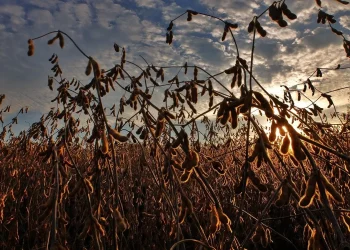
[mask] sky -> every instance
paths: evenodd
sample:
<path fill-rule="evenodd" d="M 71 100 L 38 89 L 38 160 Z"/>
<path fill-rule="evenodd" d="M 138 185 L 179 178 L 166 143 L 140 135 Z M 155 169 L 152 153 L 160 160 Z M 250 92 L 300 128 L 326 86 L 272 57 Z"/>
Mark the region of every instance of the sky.
<path fill-rule="evenodd" d="M 174 34 L 173 44 L 169 45 L 165 43 L 166 29 L 170 21 L 189 9 L 216 16 L 239 25 L 233 31 L 242 57 L 249 62 L 253 36 L 247 32 L 248 25 L 254 16 L 261 13 L 274 1 L 270 0 L 196 0 L 192 1 L 178 0 L 60 0 L 0 0 L 0 94 L 7 95 L 0 108 L 11 105 L 10 112 L 2 115 L 6 124 L 24 106 L 29 106 L 29 113 L 19 117 L 16 130 L 28 129 L 31 123 L 38 121 L 42 114 L 47 114 L 54 105 L 51 101 L 57 93 L 47 88 L 47 76 L 51 75 L 49 59 L 53 53 L 57 53 L 65 78 L 70 79 L 75 78 L 86 84 L 91 80 L 83 74 L 88 61 L 67 39 L 63 50 L 56 44 L 50 46 L 46 43 L 52 36 L 35 41 L 35 52 L 33 57 L 27 57 L 27 40 L 50 31 L 61 30 L 70 35 L 86 54 L 90 55 L 99 62 L 102 68 L 108 69 L 120 62 L 120 55 L 114 51 L 113 46 L 115 42 L 126 49 L 127 59 L 143 67 L 147 66 L 140 56 L 144 57 L 152 65 L 183 65 L 186 61 L 190 65 L 198 65 L 213 74 L 220 72 L 235 64 L 236 52 L 232 40 L 228 36 L 223 43 L 221 38 L 224 27 L 222 23 L 213 19 L 197 15 L 191 22 L 186 22 L 186 15 L 175 21 L 173 30 Z M 319 8 L 313 0 L 286 0 L 289 9 L 299 17 L 293 21 L 286 20 L 289 25 L 285 28 L 281 28 L 269 18 L 268 12 L 259 19 L 267 34 L 265 38 L 257 36 L 253 71 L 256 77 L 270 93 L 282 95 L 283 91 L 282 84 L 292 88 L 303 88 L 301 84 L 317 67 L 334 68 L 339 64 L 343 67 L 350 66 L 350 58 L 347 58 L 342 45 L 342 38 L 331 32 L 328 26 L 316 22 Z M 343 32 L 345 37 L 350 39 L 350 5 L 342 5 L 333 0 L 323 0 L 323 11 L 334 15 L 337 22 L 334 27 Z M 323 91 L 349 86 L 350 68 L 349 70 L 325 71 L 322 78 L 311 78 L 317 88 Z M 349 90 L 331 93 L 339 112 L 344 112 L 349 101 Z M 115 92 L 110 92 L 105 99 L 106 107 L 118 104 L 123 92 L 119 89 Z M 158 105 L 162 107 L 163 89 L 158 88 L 152 100 Z M 207 99 L 200 99 L 196 106 L 199 112 L 205 110 L 208 104 Z M 327 110 L 327 101 L 323 98 L 317 103 L 329 113 L 332 109 Z M 224 76 L 220 78 L 225 85 L 230 87 L 231 76 Z M 303 107 L 309 105 L 307 99 L 303 98 L 296 106 Z M 126 66 L 136 76 L 140 73 L 136 67 Z M 175 75 L 177 70 L 167 70 L 168 79 Z M 191 75 L 180 75 L 185 79 L 191 79 Z M 125 113 L 133 113 L 130 107 Z M 316 94 L 312 99 L 316 99 L 320 94 Z M 232 89 L 235 94 L 239 89 Z"/>

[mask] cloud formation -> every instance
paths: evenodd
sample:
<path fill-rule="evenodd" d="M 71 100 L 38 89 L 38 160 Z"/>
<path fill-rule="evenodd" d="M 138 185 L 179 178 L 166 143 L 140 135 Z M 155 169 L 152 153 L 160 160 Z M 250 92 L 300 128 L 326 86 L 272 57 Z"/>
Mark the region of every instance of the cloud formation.
<path fill-rule="evenodd" d="M 86 82 L 90 79 L 83 74 L 87 61 L 67 38 L 65 49 L 61 50 L 57 44 L 47 47 L 46 42 L 49 38 L 35 41 L 36 47 L 35 55 L 29 59 L 26 54 L 27 39 L 53 30 L 63 30 L 73 38 L 85 52 L 98 60 L 103 68 L 107 69 L 120 62 L 120 54 L 116 54 L 113 49 L 114 41 L 126 48 L 127 59 L 145 68 L 146 64 L 140 56 L 144 57 L 149 63 L 156 65 L 182 65 L 187 61 L 190 65 L 197 64 L 213 74 L 220 72 L 233 65 L 236 59 L 235 45 L 228 35 L 223 43 L 221 39 L 224 26 L 220 21 L 198 15 L 193 17 L 193 22 L 186 22 L 186 15 L 176 20 L 174 26 L 174 43 L 170 46 L 165 43 L 166 28 L 170 21 L 188 9 L 192 9 L 215 16 L 239 25 L 239 29 L 233 30 L 241 56 L 249 62 L 252 43 L 252 34 L 247 33 L 248 23 L 271 4 L 272 0 L 235 1 L 223 0 L 214 1 L 208 0 L 184 1 L 141 0 L 119 1 L 106 0 L 96 1 L 89 0 L 59 1 L 27 0 L 12 1 L 6 0 L 0 2 L 0 58 L 1 62 L 0 75 L 1 92 L 7 95 L 6 103 L 13 105 L 12 112 L 16 112 L 22 105 L 28 105 L 33 115 L 38 118 L 49 111 L 52 106 L 50 102 L 56 95 L 46 87 L 46 80 L 51 67 L 47 60 L 53 53 L 57 53 L 66 78 L 75 78 Z M 263 38 L 258 36 L 255 45 L 254 73 L 262 84 L 272 93 L 281 94 L 283 90 L 280 85 L 294 86 L 303 82 L 318 67 L 334 67 L 338 64 L 345 66 L 349 65 L 349 58 L 346 58 L 342 45 L 342 38 L 333 34 L 327 26 L 316 23 L 318 8 L 313 1 L 286 1 L 289 8 L 298 15 L 298 20 L 288 21 L 288 27 L 282 29 L 268 17 L 267 13 L 259 19 L 267 32 L 267 37 Z M 343 31 L 347 38 L 350 28 L 349 7 L 341 5 L 333 1 L 324 1 L 324 11 L 334 14 L 337 20 L 336 28 Z M 320 90 L 325 91 L 348 85 L 349 73 L 345 70 L 341 73 L 332 71 L 327 72 L 317 85 Z M 109 94 L 107 98 L 107 106 L 112 106 L 124 94 L 118 91 Z M 344 111 L 347 99 L 343 93 L 332 92 L 341 107 L 340 111 Z M 165 88 L 160 88 L 155 91 L 158 105 L 163 105 L 162 96 Z M 230 76 L 219 76 L 226 86 L 230 86 Z M 128 69 L 136 75 L 140 73 L 138 68 L 128 65 Z M 172 69 L 166 71 L 171 78 L 178 70 Z M 199 103 L 197 108 L 206 107 L 206 103 Z M 181 73 L 185 80 L 191 77 Z"/>

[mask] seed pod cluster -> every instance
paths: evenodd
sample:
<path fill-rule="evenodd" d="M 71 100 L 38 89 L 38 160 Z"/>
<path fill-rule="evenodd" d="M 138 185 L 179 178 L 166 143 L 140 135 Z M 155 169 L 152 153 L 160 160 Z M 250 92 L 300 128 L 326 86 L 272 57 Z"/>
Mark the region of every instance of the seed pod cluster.
<path fill-rule="evenodd" d="M 166 35 L 166 43 L 170 45 L 172 44 L 173 38 L 173 31 L 171 30 L 167 32 Z"/>
<path fill-rule="evenodd" d="M 269 101 L 259 92 L 253 91 L 255 97 L 260 104 L 260 108 L 264 111 L 267 118 L 271 118 L 273 114 L 273 108 L 271 106 Z"/>
<path fill-rule="evenodd" d="M 195 15 L 199 14 L 198 13 L 198 12 L 191 10 L 187 10 L 187 21 L 191 21 L 192 20 L 192 16 Z"/>
<path fill-rule="evenodd" d="M 48 43 L 50 45 L 52 45 L 57 39 L 59 40 L 59 44 L 62 49 L 64 46 L 64 38 L 61 32 L 57 32 L 56 36 L 49 40 Z"/>
<path fill-rule="evenodd" d="M 336 23 L 336 20 L 335 20 L 333 15 L 328 14 L 321 10 L 319 10 L 318 14 L 317 23 L 321 23 L 322 21 L 322 24 L 325 24 L 326 22 L 327 21 L 333 24 Z"/>
<path fill-rule="evenodd" d="M 226 36 L 230 29 L 234 29 L 238 28 L 238 24 L 234 24 L 227 22 L 225 22 L 224 30 L 221 40 L 224 41 L 226 37 Z"/>
<path fill-rule="evenodd" d="M 163 131 L 165 127 L 166 121 L 166 119 L 173 119 L 177 118 L 171 113 L 164 108 L 161 108 L 160 113 L 159 113 L 157 121 L 156 126 L 155 136 L 158 138 L 161 134 Z"/>
<path fill-rule="evenodd" d="M 238 115 L 237 108 L 241 103 L 242 102 L 233 101 L 229 101 L 223 100 L 221 103 L 217 112 L 216 120 L 222 124 L 223 125 L 227 125 L 225 124 L 230 123 L 232 128 L 234 129 L 237 128 L 238 124 Z"/>
<path fill-rule="evenodd" d="M 289 10 L 287 5 L 284 2 L 278 6 L 278 3 L 274 2 L 269 8 L 269 15 L 273 21 L 277 22 L 280 27 L 285 27 L 289 24 L 283 19 L 283 15 L 285 15 L 288 19 L 293 20 L 294 20 L 298 17 L 296 15 Z"/>
<path fill-rule="evenodd" d="M 231 83 L 231 88 L 234 88 L 237 82 L 237 86 L 240 87 L 242 84 L 242 68 L 240 64 L 238 58 L 236 61 L 236 64 L 232 67 L 223 71 L 227 74 L 233 74 L 233 77 Z"/>
<path fill-rule="evenodd" d="M 248 28 L 248 32 L 250 33 L 254 31 L 255 28 L 258 33 L 259 33 L 261 37 L 265 37 L 267 34 L 266 30 L 264 29 L 263 28 L 260 23 L 255 17 L 249 24 Z"/>
<path fill-rule="evenodd" d="M 137 99 L 142 92 L 142 90 L 137 87 L 135 87 L 132 92 L 129 99 L 124 103 L 131 106 L 130 107 L 134 108 L 134 110 L 137 110 Z"/>
<path fill-rule="evenodd" d="M 306 156 L 302 148 L 302 143 L 299 137 L 299 135 L 296 131 L 292 126 L 288 124 L 286 127 L 287 130 L 289 134 L 291 141 L 291 146 L 293 154 L 298 161 L 302 161 L 306 159 Z"/>
<path fill-rule="evenodd" d="M 254 162 L 254 161 L 257 157 L 257 162 L 256 167 L 259 168 L 261 167 L 262 163 L 267 161 L 268 160 L 267 157 L 268 157 L 267 153 L 264 152 L 265 149 L 263 148 L 272 148 L 271 144 L 269 143 L 267 139 L 265 140 L 261 140 L 259 137 L 253 147 L 253 150 L 251 154 L 248 158 L 248 162 Z M 261 144 L 264 143 L 263 145 Z M 263 146 L 264 144 L 264 147 Z"/>
<path fill-rule="evenodd" d="M 240 97 L 244 99 L 243 104 L 243 105 L 239 107 L 239 113 L 247 113 L 251 107 L 252 105 L 252 92 L 250 91 L 243 96 L 245 97 Z"/>

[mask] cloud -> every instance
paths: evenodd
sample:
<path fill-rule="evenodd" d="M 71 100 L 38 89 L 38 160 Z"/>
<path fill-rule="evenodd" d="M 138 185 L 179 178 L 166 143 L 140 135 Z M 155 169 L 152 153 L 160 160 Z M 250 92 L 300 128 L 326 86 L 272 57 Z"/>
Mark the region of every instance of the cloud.
<path fill-rule="evenodd" d="M 25 18 L 24 20 L 25 13 L 23 9 L 23 7 L 16 5 L 2 5 L 0 9 L 0 19 L 3 24 L 9 30 L 13 32 L 15 32 L 25 24 Z"/>
<path fill-rule="evenodd" d="M 340 19 L 340 21 L 339 21 L 342 26 L 347 29 L 350 30 L 350 16 L 341 16 Z"/>
<path fill-rule="evenodd" d="M 34 10 L 29 11 L 27 14 L 27 20 L 32 22 L 32 25 L 37 26 L 47 26 L 47 28 L 52 28 L 53 26 L 53 17 L 49 10 L 34 9 Z"/>
<path fill-rule="evenodd" d="M 79 24 L 79 26 L 83 27 L 86 26 L 90 25 L 91 23 L 92 16 L 91 15 L 90 8 L 87 4 L 81 3 L 80 4 L 76 4 L 75 9 L 74 7 L 75 16 Z"/>
<path fill-rule="evenodd" d="M 67 38 L 63 51 L 57 44 L 48 47 L 47 42 L 53 35 L 35 41 L 35 53 L 33 57 L 27 57 L 27 39 L 54 30 L 61 30 L 69 34 L 85 53 L 97 60 L 102 68 L 107 69 L 119 63 L 121 54 L 114 51 L 113 46 L 115 42 L 126 49 L 127 60 L 146 68 L 142 55 L 150 64 L 160 66 L 164 65 L 179 66 L 186 62 L 190 65 L 198 65 L 213 74 L 223 71 L 234 64 L 236 59 L 235 45 L 229 35 L 224 42 L 220 41 L 225 24 L 210 17 L 194 16 L 192 21 L 188 22 L 185 15 L 175 20 L 173 29 L 174 39 L 172 46 L 165 43 L 166 28 L 171 20 L 190 9 L 217 16 L 226 21 L 238 23 L 239 28 L 233 31 L 242 57 L 249 63 L 252 43 L 252 34 L 247 34 L 247 27 L 252 18 L 266 9 L 274 1 L 270 0 L 237 1 L 223 0 L 214 1 L 208 0 L 186 1 L 137 0 L 129 1 L 103 0 L 99 1 L 87 0 L 57 1 L 21 0 L 14 2 L 10 0 L 3 0 L 0 4 L 0 58 L 1 92 L 7 95 L 5 102 L 13 105 L 14 110 L 19 109 L 23 103 L 29 105 L 31 114 L 39 118 L 43 113 L 48 112 L 53 105 L 50 101 L 57 94 L 47 88 L 47 76 L 53 74 L 49 69 L 53 66 L 46 60 L 54 53 L 58 54 L 66 79 L 76 78 L 86 84 L 92 79 L 83 74 L 88 61 Z M 318 67 L 334 67 L 339 63 L 344 66 L 348 61 L 342 47 L 342 39 L 331 32 L 328 26 L 316 23 L 318 8 L 313 1 L 286 1 L 288 7 L 298 15 L 298 20 L 288 21 L 288 27 L 281 28 L 269 19 L 268 12 L 258 19 L 269 34 L 264 39 L 258 35 L 255 43 L 254 72 L 260 83 L 271 93 L 280 94 L 284 92 L 280 85 L 294 86 L 303 81 Z M 325 71 L 323 79 L 318 79 L 317 85 L 320 90 L 327 91 L 347 84 L 350 74 L 345 70 L 341 72 Z M 323 1 L 326 11 L 335 15 L 339 22 L 335 27 L 345 32 L 350 29 L 350 14 L 344 6 L 331 1 Z M 125 92 L 119 90 L 108 94 L 105 99 L 106 106 L 119 105 L 119 100 Z M 164 106 L 163 95 L 166 87 L 155 88 L 153 100 L 159 107 Z M 134 76 L 140 75 L 140 69 L 130 64 L 125 64 L 126 69 Z M 179 68 L 165 69 L 166 75 L 165 82 L 178 73 Z M 232 76 L 221 75 L 216 78 L 229 88 Z M 345 97 L 341 98 L 342 92 L 336 92 L 332 94 L 342 108 L 345 104 Z M 200 98 L 196 107 L 199 112 L 207 108 L 207 99 Z M 189 80 L 194 76 L 192 67 L 185 76 L 182 69 L 178 76 L 184 80 Z M 200 71 L 200 78 L 206 79 L 207 75 Z M 127 80 L 120 83 L 125 86 L 131 82 Z M 214 89 L 223 88 L 214 82 Z M 126 115 L 132 114 L 132 109 L 128 108 Z M 239 89 L 232 89 L 235 94 Z"/>
<path fill-rule="evenodd" d="M 163 2 L 160 0 L 135 0 L 135 1 L 139 8 L 140 7 L 151 8 L 155 8 L 163 5 Z"/>

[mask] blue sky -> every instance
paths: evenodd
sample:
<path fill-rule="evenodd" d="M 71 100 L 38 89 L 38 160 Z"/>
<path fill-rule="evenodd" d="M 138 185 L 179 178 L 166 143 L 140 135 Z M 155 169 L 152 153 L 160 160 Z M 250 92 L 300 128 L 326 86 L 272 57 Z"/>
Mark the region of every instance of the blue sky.
<path fill-rule="evenodd" d="M 19 124 L 16 130 L 28 128 L 28 124 L 36 121 L 54 106 L 50 101 L 54 98 L 56 93 L 49 90 L 47 86 L 47 76 L 51 75 L 49 59 L 53 53 L 58 54 L 64 75 L 68 79 L 74 77 L 86 83 L 90 80 L 84 74 L 87 61 L 66 38 L 65 49 L 60 49 L 57 44 L 48 47 L 47 42 L 50 37 L 35 41 L 35 54 L 31 57 L 27 57 L 27 39 L 54 30 L 62 30 L 69 34 L 87 54 L 96 59 L 103 68 L 110 68 L 115 64 L 120 62 L 120 54 L 115 53 L 113 47 L 114 41 L 127 49 L 127 60 L 146 66 L 139 54 L 155 65 L 181 65 L 187 61 L 189 65 L 197 64 L 214 74 L 228 68 L 235 63 L 236 55 L 232 41 L 228 37 L 225 42 L 221 42 L 223 27 L 222 23 L 209 18 L 194 16 L 192 22 L 186 22 L 186 15 L 176 21 L 174 27 L 174 43 L 170 46 L 165 43 L 166 28 L 171 20 L 188 9 L 191 9 L 217 16 L 234 23 L 238 23 L 239 28 L 234 31 L 242 57 L 249 62 L 252 36 L 246 30 L 254 15 L 258 14 L 273 2 L 269 0 L 254 0 L 250 1 L 220 0 L 173 1 L 157 0 L 98 0 L 49 1 L 39 0 L 0 0 L 0 94 L 6 94 L 6 98 L 2 106 L 11 105 L 11 112 L 3 116 L 6 123 L 23 106 L 29 106 L 28 114 L 19 117 Z M 316 23 L 318 8 L 313 0 L 286 0 L 288 7 L 299 16 L 296 21 L 288 21 L 289 26 L 282 29 L 265 14 L 260 21 L 268 33 L 266 38 L 257 38 L 254 71 L 256 76 L 267 90 L 272 93 L 281 94 L 283 90 L 279 85 L 293 86 L 304 81 L 318 67 L 350 66 L 349 58 L 346 58 L 341 38 L 332 33 L 326 25 Z M 337 21 L 335 27 L 340 30 L 350 39 L 350 5 L 342 5 L 332 0 L 323 0 L 323 8 L 327 13 L 334 14 Z M 327 91 L 340 87 L 349 86 L 350 70 L 324 72 L 324 77 L 314 84 L 322 91 Z M 348 100 L 348 91 L 332 93 L 335 104 L 339 107 L 338 111 L 345 111 Z M 107 95 L 106 107 L 119 102 L 122 92 L 118 90 Z M 164 89 L 159 89 L 153 97 L 158 106 L 162 106 L 162 96 Z M 196 109 L 203 110 L 207 107 L 207 102 L 200 99 Z M 231 76 L 219 78 L 229 87 Z M 307 105 L 307 101 L 300 101 L 296 105 L 302 107 Z M 320 106 L 326 108 L 327 100 L 320 100 Z M 166 71 L 171 79 L 176 71 Z M 137 68 L 129 67 L 130 72 L 138 73 Z M 126 114 L 131 114 L 132 110 L 128 109 Z M 182 76 L 187 79 L 192 76 Z"/>

